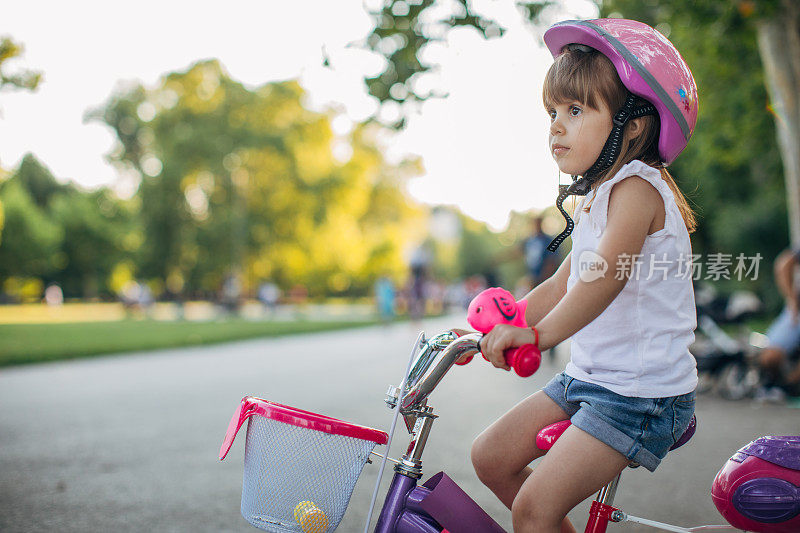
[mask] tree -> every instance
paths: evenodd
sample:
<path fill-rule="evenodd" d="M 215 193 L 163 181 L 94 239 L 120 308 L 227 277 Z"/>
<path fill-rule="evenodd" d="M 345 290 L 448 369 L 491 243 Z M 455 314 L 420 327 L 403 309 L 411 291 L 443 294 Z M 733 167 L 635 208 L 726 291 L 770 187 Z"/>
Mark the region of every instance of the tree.
<path fill-rule="evenodd" d="M 442 29 L 463 26 L 473 27 L 485 37 L 489 38 L 502 35 L 503 29 L 495 22 L 476 15 L 466 0 L 457 0 L 457 11 L 446 18 L 431 21 L 425 12 L 438 4 L 433 0 L 422 0 L 415 2 L 408 2 L 404 0 L 387 0 L 381 9 L 373 13 L 376 24 L 373 30 L 366 40 L 366 47 L 384 56 L 387 60 L 387 64 L 383 72 L 365 80 L 370 94 L 379 100 L 382 105 L 401 105 L 412 102 L 421 102 L 429 98 L 443 96 L 430 91 L 423 94 L 415 87 L 415 83 L 420 76 L 431 70 L 433 66 L 425 63 L 418 56 L 428 43 L 442 40 L 438 35 Z M 399 119 L 390 125 L 396 128 L 403 128 L 406 120 L 401 114 Z"/>
<path fill-rule="evenodd" d="M 10 87 L 12 88 L 28 90 L 34 91 L 42 80 L 42 73 L 35 71 L 25 69 L 14 73 L 6 73 L 4 66 L 7 61 L 17 57 L 21 57 L 24 51 L 24 47 L 7 36 L 0 38 L 0 91 Z"/>
<path fill-rule="evenodd" d="M 47 167 L 31 154 L 26 154 L 19 166 L 0 187 L 0 198 L 5 204 L 7 222 L 4 238 L 0 245 L 0 282 L 10 277 L 35 278 L 59 284 L 68 296 L 96 297 L 107 290 L 107 281 L 115 265 L 131 255 L 130 236 L 133 230 L 133 220 L 130 207 L 104 188 L 86 193 L 72 185 L 58 183 Z"/>
<path fill-rule="evenodd" d="M 2 203 L 0 200 L 0 246 L 2 243 L 2 238 L 4 223 L 4 213 Z M 8 173 L 8 172 L 1 167 L 0 168 L 0 183 L 4 182 Z"/>
<path fill-rule="evenodd" d="M 57 281 L 66 295 L 79 295 L 89 299 L 110 291 L 108 285 L 110 276 L 115 266 L 133 254 L 127 247 L 134 222 L 132 211 L 106 188 L 86 193 L 70 186 L 51 200 L 50 217 L 62 230 L 64 235 L 58 254 L 62 259 L 57 272 L 48 277 L 49 281 Z"/>
<path fill-rule="evenodd" d="M 0 91 L 9 88 L 15 88 L 33 91 L 37 88 L 42 78 L 42 73 L 28 70 L 24 70 L 15 74 L 10 74 L 6 72 L 4 66 L 9 60 L 19 57 L 23 54 L 24 49 L 22 45 L 13 41 L 10 37 L 2 37 L 0 40 Z M 2 203 L 0 203 L 0 236 L 1 238 L 3 228 Z"/>
<path fill-rule="evenodd" d="M 312 112 L 303 106 L 304 91 L 295 80 L 249 89 L 231 79 L 217 61 L 201 61 L 183 72 L 168 73 L 154 89 L 135 86 L 113 96 L 89 117 L 103 121 L 113 129 L 120 143 L 111 160 L 140 174 L 139 196 L 144 240 L 138 261 L 141 276 L 163 280 L 173 293 L 216 291 L 227 275 L 243 275 L 248 287 L 269 277 L 287 288 L 301 283 L 317 294 L 364 292 L 378 274 L 399 269 L 406 228 L 418 212 L 403 199 L 400 188 L 405 177 L 418 171 L 413 160 L 391 166 L 384 161 L 377 140 L 380 128 L 375 124 L 356 125 L 348 135 L 335 136 L 330 123 L 333 113 Z"/>
<path fill-rule="evenodd" d="M 0 242 L 0 283 L 12 276 L 25 277 L 42 277 L 50 274 L 58 268 L 58 251 L 63 235 L 61 228 L 50 219 L 46 212 L 37 205 L 19 180 L 12 178 L 1 184 L 0 197 L 4 211 L 5 221 L 2 244 Z"/>
<path fill-rule="evenodd" d="M 24 156 L 17 170 L 13 176 L 28 193 L 39 208 L 46 210 L 49 206 L 50 202 L 53 197 L 66 191 L 69 187 L 59 184 L 48 168 L 43 165 L 33 154 L 29 153 Z"/>
<path fill-rule="evenodd" d="M 763 1 L 740 1 L 740 10 L 748 17 L 755 16 L 759 48 L 774 112 L 777 118 L 776 125 L 786 184 L 791 240 L 795 247 L 800 244 L 800 5 L 794 0 L 782 0 L 778 3 Z"/>

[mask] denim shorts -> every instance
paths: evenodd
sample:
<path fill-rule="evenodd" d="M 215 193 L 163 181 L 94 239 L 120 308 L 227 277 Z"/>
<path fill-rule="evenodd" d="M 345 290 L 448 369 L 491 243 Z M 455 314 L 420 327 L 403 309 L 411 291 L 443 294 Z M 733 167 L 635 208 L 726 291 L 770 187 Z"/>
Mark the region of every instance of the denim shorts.
<path fill-rule="evenodd" d="M 649 470 L 654 471 L 668 451 L 683 434 L 688 427 L 694 413 L 695 401 L 695 391 L 674 397 L 654 398 L 627 397 L 615 393 L 601 386 L 578 380 L 562 372 L 554 377 L 544 388 L 543 392 L 556 402 L 570 417 L 572 424 Z"/>
<path fill-rule="evenodd" d="M 788 356 L 793 356 L 795 351 L 800 345 L 800 322 L 793 324 L 790 311 L 785 307 L 782 312 L 771 325 L 766 334 L 769 340 L 769 346 L 782 349 Z"/>

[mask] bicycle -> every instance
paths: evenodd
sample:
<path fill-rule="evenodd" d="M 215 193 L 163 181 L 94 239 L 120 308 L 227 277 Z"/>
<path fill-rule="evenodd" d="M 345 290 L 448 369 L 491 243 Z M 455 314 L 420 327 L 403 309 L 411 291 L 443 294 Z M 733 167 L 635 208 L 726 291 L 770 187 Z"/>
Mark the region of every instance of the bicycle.
<path fill-rule="evenodd" d="M 224 460 L 243 421 L 248 420 L 241 513 L 253 526 L 275 533 L 325 533 L 335 530 L 344 515 L 358 477 L 372 455 L 382 460 L 364 530 L 368 531 L 385 464 L 390 461 L 396 466 L 373 532 L 378 533 L 504 533 L 503 529 L 444 472 L 439 472 L 420 485 L 422 474 L 422 455 L 436 415 L 427 401 L 430 395 L 455 362 L 467 360 L 479 352 L 480 332 L 461 335 L 449 330 L 426 340 L 422 332 L 415 343 L 402 385 L 388 389 L 385 401 L 395 414 L 388 433 L 252 397 L 245 397 L 231 420 L 219 457 Z M 713 529 L 735 529 L 733 525 L 767 533 L 785 533 L 800 531 L 800 437 L 791 437 L 792 454 L 788 463 L 784 452 L 779 466 L 763 451 L 775 442 L 754 442 L 740 449 L 719 473 L 711 494 L 722 514 L 732 525 L 685 528 L 629 515 L 613 505 L 621 474 L 599 491 L 591 506 L 585 533 L 604 533 L 609 523 L 631 522 L 675 532 L 689 532 Z M 409 447 L 400 460 L 373 452 L 376 445 L 386 445 L 388 450 L 400 414 L 410 435 Z M 506 352 L 507 361 L 522 376 L 531 369 L 531 349 L 524 347 Z M 544 450 L 552 446 L 570 423 L 567 419 L 544 428 L 537 438 L 537 445 Z M 672 449 L 684 445 L 692 436 L 696 426 L 694 421 Z"/>

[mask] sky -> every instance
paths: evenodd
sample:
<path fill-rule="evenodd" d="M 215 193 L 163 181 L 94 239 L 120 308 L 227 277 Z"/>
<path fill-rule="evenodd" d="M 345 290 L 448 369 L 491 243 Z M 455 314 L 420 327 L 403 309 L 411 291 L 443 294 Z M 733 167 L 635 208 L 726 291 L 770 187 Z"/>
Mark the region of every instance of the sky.
<path fill-rule="evenodd" d="M 250 87 L 288 79 L 298 79 L 309 95 L 308 105 L 315 110 L 334 109 L 343 115 L 334 124 L 343 133 L 352 122 L 364 120 L 377 111 L 377 101 L 368 95 L 362 78 L 380 73 L 384 59 L 357 46 L 370 32 L 374 23 L 366 10 L 381 0 L 228 0 L 223 9 L 219 3 L 140 0 L 134 4 L 103 1 L 50 2 L 27 0 L 6 5 L 0 25 L 0 36 L 9 36 L 26 48 L 21 59 L 8 62 L 8 71 L 27 68 L 43 72 L 44 79 L 36 92 L 5 90 L 0 96 L 0 167 L 13 170 L 30 151 L 62 181 L 73 181 L 84 187 L 112 186 L 122 195 L 131 194 L 137 183 L 105 160 L 116 144 L 111 129 L 99 122 L 84 122 L 85 112 L 102 106 L 117 89 L 135 81 L 154 88 L 165 73 L 184 70 L 201 59 L 218 58 L 232 77 Z M 523 23 L 512 0 L 476 0 L 471 3 L 480 14 L 494 18 L 508 30 L 501 38 L 485 41 L 474 29 L 462 28 L 448 32 L 445 42 L 428 46 L 421 59 L 440 66 L 419 82 L 449 96 L 428 101 L 409 118 L 407 129 L 384 140 L 387 157 L 396 160 L 408 154 L 422 157 L 425 174 L 408 182 L 408 193 L 421 203 L 455 205 L 468 215 L 501 230 L 512 213 L 544 208 L 554 203 L 560 176 L 547 148 L 548 119 L 541 103 L 542 79 L 552 59 L 541 43 L 540 31 Z M 549 15 L 556 19 L 596 16 L 593 5 L 585 0 L 566 0 Z M 441 0 L 437 8 L 447 13 L 453 0 Z M 330 68 L 323 66 L 323 53 L 330 58 Z"/>

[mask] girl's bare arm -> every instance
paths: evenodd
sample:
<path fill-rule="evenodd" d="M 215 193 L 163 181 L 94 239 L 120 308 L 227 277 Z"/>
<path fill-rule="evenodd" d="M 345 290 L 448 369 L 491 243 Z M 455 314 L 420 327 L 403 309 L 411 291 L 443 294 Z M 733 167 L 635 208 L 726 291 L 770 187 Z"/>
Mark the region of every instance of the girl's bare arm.
<path fill-rule="evenodd" d="M 613 186 L 609 201 L 607 226 L 596 252 L 609 264 L 605 275 L 592 281 L 579 280 L 559 302 L 548 315 L 536 324 L 540 334 L 540 346 L 543 351 L 568 338 L 588 324 L 603 312 L 623 289 L 631 273 L 630 269 L 621 276 L 617 276 L 617 266 L 624 257 L 630 258 L 640 253 L 650 226 L 663 200 L 654 187 L 642 178 L 630 177 Z"/>
<path fill-rule="evenodd" d="M 624 180 L 613 187 L 609 202 L 607 227 L 596 251 L 610 265 L 604 276 L 592 281 L 578 280 L 565 295 L 566 286 L 555 282 L 533 291 L 528 296 L 533 307 L 529 316 L 534 318 L 556 299 L 554 307 L 539 321 L 528 321 L 535 325 L 539 333 L 539 348 L 543 351 L 549 349 L 565 340 L 595 319 L 616 297 L 626 284 L 629 276 L 616 276 L 616 267 L 623 256 L 631 257 L 640 253 L 651 224 L 663 199 L 653 186 L 641 178 L 632 177 Z M 502 352 L 507 348 L 534 342 L 534 332 L 528 329 L 499 324 L 482 341 L 482 352 L 497 367 L 509 369 Z M 569 270 L 566 259 L 556 275 L 548 281 L 555 279 L 564 280 Z"/>

